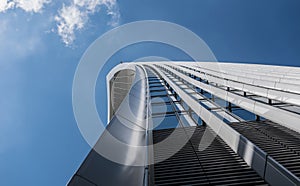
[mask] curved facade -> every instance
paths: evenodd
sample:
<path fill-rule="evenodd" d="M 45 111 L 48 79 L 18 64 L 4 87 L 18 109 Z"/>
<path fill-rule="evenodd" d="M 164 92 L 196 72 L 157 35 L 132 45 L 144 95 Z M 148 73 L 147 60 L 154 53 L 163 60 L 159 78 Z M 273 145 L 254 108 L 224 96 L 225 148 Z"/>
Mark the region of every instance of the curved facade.
<path fill-rule="evenodd" d="M 108 124 L 107 128 L 69 183 L 69 185 L 201 185 L 300 185 L 300 68 L 250 64 L 197 62 L 141 62 L 139 63 L 123 63 L 117 66 L 107 75 L 108 107 Z M 117 163 L 107 158 L 110 154 L 98 154 L 96 148 L 114 152 L 113 157 L 119 160 Z M 112 144 L 113 138 L 117 138 L 125 147 Z"/>

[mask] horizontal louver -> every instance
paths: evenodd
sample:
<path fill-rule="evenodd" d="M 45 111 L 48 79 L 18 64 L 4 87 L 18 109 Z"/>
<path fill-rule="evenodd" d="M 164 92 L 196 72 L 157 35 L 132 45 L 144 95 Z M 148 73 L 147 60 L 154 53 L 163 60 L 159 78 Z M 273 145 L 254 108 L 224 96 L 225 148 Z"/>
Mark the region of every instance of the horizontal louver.
<path fill-rule="evenodd" d="M 185 132 L 195 131 L 190 139 L 177 153 L 166 160 L 154 165 L 154 179 L 155 185 L 266 185 L 266 183 L 237 155 L 217 136 L 209 146 L 204 150 L 200 150 L 198 149 L 200 141 L 206 128 L 205 126 L 199 126 L 196 129 L 192 127 L 180 128 L 175 129 L 178 138 L 172 138 L 169 143 L 162 147 L 158 148 L 154 146 L 154 158 L 157 159 L 168 151 L 168 149 L 172 150 L 172 144 L 176 144 L 185 137 Z M 153 131 L 153 142 L 157 143 L 164 139 L 172 133 L 174 129 L 166 129 L 162 130 L 157 130 Z"/>

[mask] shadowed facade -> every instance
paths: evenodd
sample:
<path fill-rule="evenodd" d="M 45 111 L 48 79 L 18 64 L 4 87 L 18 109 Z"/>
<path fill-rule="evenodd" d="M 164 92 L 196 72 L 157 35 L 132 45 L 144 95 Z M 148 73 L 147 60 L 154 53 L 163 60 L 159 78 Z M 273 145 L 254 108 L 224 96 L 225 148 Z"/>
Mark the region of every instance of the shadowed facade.
<path fill-rule="evenodd" d="M 300 69 L 293 67 L 273 66 L 249 64 L 196 62 L 141 62 L 139 63 L 123 63 L 115 67 L 107 76 L 108 106 L 108 124 L 107 128 L 78 170 L 67 185 L 269 185 L 300 185 L 300 133 Z"/>

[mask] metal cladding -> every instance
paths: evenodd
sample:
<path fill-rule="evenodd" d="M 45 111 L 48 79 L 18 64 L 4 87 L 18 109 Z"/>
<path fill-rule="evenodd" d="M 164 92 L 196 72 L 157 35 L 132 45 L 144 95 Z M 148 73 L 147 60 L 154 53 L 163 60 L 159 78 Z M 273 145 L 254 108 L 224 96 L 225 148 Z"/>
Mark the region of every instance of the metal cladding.
<path fill-rule="evenodd" d="M 250 64 L 201 62 L 141 62 L 137 63 L 123 63 L 117 66 L 107 75 L 108 101 L 108 124 L 107 128 L 69 183 L 69 185 L 260 185 L 291 186 L 300 185 L 300 68 L 292 67 Z M 112 140 L 110 136 L 115 137 L 128 146 L 121 148 L 114 146 L 109 147 L 116 153 L 115 157 L 124 161 L 116 163 L 97 153 L 95 149 L 107 148 Z M 134 146 L 146 146 L 150 148 L 130 148 Z M 165 141 L 162 145 L 157 145 Z"/>
<path fill-rule="evenodd" d="M 147 107 L 146 103 L 147 97 L 145 96 L 147 84 L 146 86 L 145 71 L 140 67 L 136 66 L 134 72 L 135 72 L 132 84 L 133 85 L 126 96 L 121 96 L 125 98 L 115 112 L 115 113 L 107 127 L 106 131 L 102 134 L 98 141 L 85 160 L 70 181 L 68 185 L 72 186 L 75 185 L 143 185 L 144 181 L 144 166 L 135 166 L 135 160 L 145 160 L 147 152 L 134 148 L 136 146 L 146 146 L 146 122 L 145 118 L 147 113 L 146 111 Z M 123 162 L 115 162 L 110 160 L 107 156 L 115 156 L 113 157 L 120 160 Z M 133 104 L 131 109 L 128 109 L 129 103 L 128 105 L 129 99 Z M 132 113 L 140 113 L 129 118 L 131 110 Z M 119 143 L 113 143 L 116 138 L 121 142 Z M 125 146 L 120 146 L 120 144 L 128 144 Z M 100 156 L 99 151 L 103 152 Z"/>

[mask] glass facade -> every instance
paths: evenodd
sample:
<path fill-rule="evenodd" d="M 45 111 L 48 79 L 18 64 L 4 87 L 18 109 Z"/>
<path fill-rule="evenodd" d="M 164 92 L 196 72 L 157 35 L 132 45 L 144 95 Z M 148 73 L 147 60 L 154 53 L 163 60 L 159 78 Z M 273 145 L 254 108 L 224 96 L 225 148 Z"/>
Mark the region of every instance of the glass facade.
<path fill-rule="evenodd" d="M 171 128 L 185 127 L 194 126 L 201 123 L 195 122 L 190 116 L 189 111 L 188 113 L 189 108 L 184 102 L 180 101 L 180 99 L 166 84 L 150 67 L 146 67 L 146 70 L 148 78 L 149 88 L 149 92 L 151 99 L 151 116 L 153 124 L 153 130 L 157 130 Z"/>

